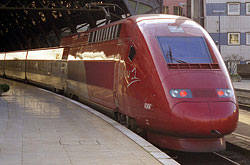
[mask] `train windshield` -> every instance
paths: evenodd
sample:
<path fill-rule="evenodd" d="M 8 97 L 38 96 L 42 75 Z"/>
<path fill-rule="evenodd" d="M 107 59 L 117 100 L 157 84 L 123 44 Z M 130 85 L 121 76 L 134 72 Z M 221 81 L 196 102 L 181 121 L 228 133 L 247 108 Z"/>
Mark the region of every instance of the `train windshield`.
<path fill-rule="evenodd" d="M 203 37 L 158 37 L 158 40 L 163 51 L 165 60 L 169 63 L 212 63 L 212 60 L 207 46 L 205 41 Z"/>

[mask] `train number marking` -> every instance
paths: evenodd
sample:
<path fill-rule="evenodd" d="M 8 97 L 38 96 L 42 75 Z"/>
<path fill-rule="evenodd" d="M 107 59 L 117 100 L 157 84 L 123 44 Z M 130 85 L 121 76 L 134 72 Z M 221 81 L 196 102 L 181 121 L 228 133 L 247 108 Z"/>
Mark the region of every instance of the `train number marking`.
<path fill-rule="evenodd" d="M 153 105 L 149 103 L 145 103 L 144 106 L 144 107 L 146 110 L 150 110 L 152 106 Z"/>
<path fill-rule="evenodd" d="M 136 68 L 135 68 L 131 71 L 127 71 L 127 76 L 125 76 L 129 79 L 128 82 L 127 88 L 134 83 L 137 82 L 141 81 L 136 75 Z"/>

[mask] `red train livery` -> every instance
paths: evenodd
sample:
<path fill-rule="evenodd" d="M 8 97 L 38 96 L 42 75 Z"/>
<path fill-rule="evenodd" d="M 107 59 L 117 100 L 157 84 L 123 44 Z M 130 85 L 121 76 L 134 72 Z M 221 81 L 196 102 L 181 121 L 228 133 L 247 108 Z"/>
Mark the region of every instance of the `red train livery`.
<path fill-rule="evenodd" d="M 64 92 L 67 95 L 87 103 L 97 105 L 107 112 L 115 115 L 119 121 L 126 121 L 128 128 L 145 132 L 147 139 L 151 142 L 162 147 L 176 150 L 192 152 L 211 152 L 225 149 L 225 143 L 224 136 L 234 131 L 237 126 L 238 118 L 238 109 L 232 84 L 226 68 L 219 52 L 212 39 L 202 27 L 188 18 L 168 15 L 137 15 L 82 33 L 75 34 L 62 39 L 60 47 L 56 48 L 0 53 L 0 74 L 11 78 L 25 80 L 31 83 Z"/>

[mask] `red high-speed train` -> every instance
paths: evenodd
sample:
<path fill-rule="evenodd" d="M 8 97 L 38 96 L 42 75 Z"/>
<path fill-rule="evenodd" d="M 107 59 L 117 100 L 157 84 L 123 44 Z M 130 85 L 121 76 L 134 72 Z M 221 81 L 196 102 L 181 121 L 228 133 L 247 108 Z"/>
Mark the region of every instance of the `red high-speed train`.
<path fill-rule="evenodd" d="M 238 108 L 230 78 L 220 54 L 212 39 L 204 29 L 192 20 L 183 17 L 167 15 L 137 15 L 82 33 L 72 35 L 62 39 L 60 47 L 54 48 L 0 53 L 0 75 L 15 79 L 24 80 L 34 84 L 59 91 L 88 104 L 97 105 L 107 112 L 114 114 L 120 122 L 125 121 L 132 130 L 143 131 L 149 141 L 161 147 L 188 152 L 211 152 L 225 149 L 225 143 L 224 136 L 234 131 L 237 126 L 238 118 Z"/>

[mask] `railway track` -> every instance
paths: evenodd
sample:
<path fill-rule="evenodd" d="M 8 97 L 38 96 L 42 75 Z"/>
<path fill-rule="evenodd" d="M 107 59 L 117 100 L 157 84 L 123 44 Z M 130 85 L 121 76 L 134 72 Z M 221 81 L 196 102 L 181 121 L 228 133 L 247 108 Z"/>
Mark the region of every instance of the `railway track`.
<path fill-rule="evenodd" d="M 241 164 L 221 154 L 216 152 L 210 153 L 189 153 L 185 152 L 169 151 L 165 151 L 167 154 L 173 158 L 179 163 L 183 165 L 241 165 Z"/>
<path fill-rule="evenodd" d="M 228 142 L 227 143 L 227 150 L 218 152 L 208 153 L 194 153 L 178 152 L 174 151 L 162 150 L 165 152 L 173 158 L 178 162 L 183 165 L 201 165 L 199 164 L 206 165 L 249 165 L 250 163 L 250 152 L 235 145 Z M 250 107 L 249 105 L 239 104 L 240 109 L 250 111 Z M 236 133 L 231 133 L 235 135 L 236 135 L 240 138 L 243 138 L 250 141 L 250 138 Z"/>
<path fill-rule="evenodd" d="M 240 104 L 238 104 L 240 109 L 247 111 L 250 111 L 250 105 Z"/>
<path fill-rule="evenodd" d="M 178 162 L 183 165 L 201 165 L 199 164 L 206 165 L 249 165 L 250 163 L 250 152 L 245 149 L 241 148 L 240 147 L 235 145 L 228 142 L 227 143 L 227 149 L 224 151 L 209 153 L 188 153 L 184 152 L 168 151 L 164 151 Z M 249 105 L 239 104 L 240 109 L 250 111 L 250 107 Z M 235 135 L 237 135 L 239 139 L 240 138 L 250 141 L 250 138 L 246 136 L 235 133 L 231 133 Z"/>

